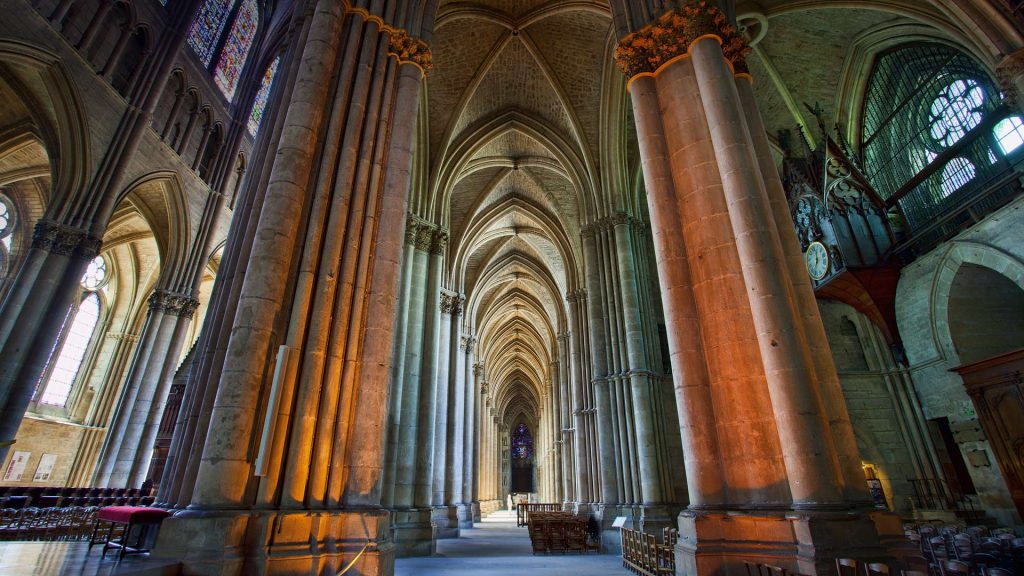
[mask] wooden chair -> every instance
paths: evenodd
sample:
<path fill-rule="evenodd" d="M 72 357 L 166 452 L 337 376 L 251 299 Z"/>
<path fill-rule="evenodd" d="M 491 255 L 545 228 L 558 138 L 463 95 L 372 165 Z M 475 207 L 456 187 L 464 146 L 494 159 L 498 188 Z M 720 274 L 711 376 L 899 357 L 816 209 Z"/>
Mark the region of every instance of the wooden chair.
<path fill-rule="evenodd" d="M 856 576 L 858 573 L 858 563 L 856 559 L 846 558 L 837 558 L 836 561 L 837 576 Z"/>
<path fill-rule="evenodd" d="M 970 565 L 966 562 L 958 560 L 948 560 L 940 564 L 941 573 L 944 576 L 953 574 L 970 576 Z"/>
<path fill-rule="evenodd" d="M 867 563 L 865 566 L 865 572 L 866 576 L 888 576 L 890 573 L 890 569 L 888 565 L 884 563 Z"/>
<path fill-rule="evenodd" d="M 909 570 L 901 570 L 902 576 L 930 576 L 927 571 Z"/>
<path fill-rule="evenodd" d="M 998 567 L 992 567 L 987 569 L 987 576 L 1014 576 L 1014 572 L 1004 568 Z"/>

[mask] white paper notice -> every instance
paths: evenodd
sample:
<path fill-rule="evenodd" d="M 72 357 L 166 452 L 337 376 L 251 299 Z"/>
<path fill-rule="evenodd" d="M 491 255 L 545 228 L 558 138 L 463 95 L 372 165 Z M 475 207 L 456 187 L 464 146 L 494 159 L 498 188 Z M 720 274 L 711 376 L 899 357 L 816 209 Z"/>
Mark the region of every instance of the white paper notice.
<path fill-rule="evenodd" d="M 21 481 L 22 476 L 27 465 L 31 452 L 23 451 L 15 451 L 4 474 L 3 481 Z"/>
<path fill-rule="evenodd" d="M 41 457 L 33 479 L 34 482 L 44 482 L 49 480 L 51 476 L 57 458 L 57 454 L 52 454 L 44 453 Z"/>

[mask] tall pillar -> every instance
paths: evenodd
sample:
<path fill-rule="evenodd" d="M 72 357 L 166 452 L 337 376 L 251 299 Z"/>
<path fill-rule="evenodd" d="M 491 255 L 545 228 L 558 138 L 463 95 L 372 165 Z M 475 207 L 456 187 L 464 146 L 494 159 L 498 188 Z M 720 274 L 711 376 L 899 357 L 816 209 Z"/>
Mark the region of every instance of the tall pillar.
<path fill-rule="evenodd" d="M 150 296 L 148 317 L 141 335 L 141 343 L 138 347 L 107 434 L 94 482 L 96 486 L 125 487 L 138 487 L 146 480 L 155 441 L 170 387 L 187 334 L 187 328 L 199 303 L 194 297 L 164 289 L 158 289 Z"/>
<path fill-rule="evenodd" d="M 390 1 L 375 5 L 385 17 L 330 0 L 313 1 L 294 36 L 299 43 L 292 65 L 294 80 L 281 106 L 280 132 L 258 214 L 241 233 L 251 248 L 231 287 L 235 313 L 223 315 L 209 331 L 228 334 L 222 354 L 212 354 L 203 372 L 190 383 L 201 397 L 189 412 L 187 460 L 198 465 L 175 467 L 178 489 L 190 505 L 165 521 L 152 554 L 177 558 L 189 573 L 334 573 L 349 568 L 361 574 L 390 574 L 394 549 L 389 512 L 381 506 L 388 386 L 404 222 L 410 183 L 411 148 L 423 71 L 429 53 L 424 44 L 384 21 L 396 14 Z"/>
<path fill-rule="evenodd" d="M 454 471 L 453 409 L 456 401 L 453 382 L 457 368 L 459 352 L 459 339 L 456 309 L 459 305 L 459 294 L 442 290 L 440 297 L 440 322 L 437 352 L 435 424 L 434 429 L 434 470 L 433 479 L 432 520 L 435 526 L 436 538 L 457 538 L 459 534 L 457 510 L 452 501 L 452 493 L 449 480 Z"/>
<path fill-rule="evenodd" d="M 446 482 L 448 498 L 446 503 L 455 509 L 455 521 L 459 528 L 472 528 L 471 513 L 466 505 L 463 477 L 466 464 L 466 441 L 469 439 L 467 429 L 474 429 L 472 420 L 466 418 L 467 402 L 473 400 L 467 397 L 467 377 L 471 378 L 471 374 L 467 374 L 466 337 L 461 335 L 461 325 L 464 297 L 459 295 L 453 306 L 452 319 L 452 339 L 450 360 L 453 372 L 450 378 L 450 393 L 448 429 L 448 449 L 450 456 Z"/>
<path fill-rule="evenodd" d="M 676 552 L 679 574 L 741 570 L 740 560 L 763 561 L 807 574 L 831 573 L 835 556 L 884 557 L 874 519 L 846 487 L 849 421 L 830 388 L 835 369 L 817 359 L 815 318 L 801 312 L 801 291 L 793 263 L 799 256 L 779 228 L 793 224 L 781 221 L 768 198 L 778 179 L 759 163 L 771 161 L 757 149 L 763 127 L 753 121 L 752 99 L 741 97 L 736 78 L 746 48 L 725 15 L 711 3 L 685 4 L 621 39 L 615 56 L 627 76 L 636 120 L 664 302 L 691 503 L 679 518 L 681 536 Z"/>
<path fill-rule="evenodd" d="M 81 229 L 44 219 L 36 224 L 31 247 L 14 281 L 0 306 L 0 462 L 16 441 L 15 436 L 36 388 L 72 303 L 81 289 L 80 282 L 88 264 L 99 253 L 100 239 Z"/>
<path fill-rule="evenodd" d="M 465 342 L 465 359 L 466 401 L 464 408 L 464 418 L 467 423 L 464 439 L 463 474 L 463 494 L 464 504 L 470 507 L 467 514 L 469 527 L 481 520 L 480 503 L 480 469 L 477 464 L 481 445 L 480 437 L 477 431 L 477 426 L 480 419 L 480 396 L 477 381 L 483 377 L 482 366 L 475 362 L 474 351 L 476 339 L 473 335 L 467 335 Z"/>

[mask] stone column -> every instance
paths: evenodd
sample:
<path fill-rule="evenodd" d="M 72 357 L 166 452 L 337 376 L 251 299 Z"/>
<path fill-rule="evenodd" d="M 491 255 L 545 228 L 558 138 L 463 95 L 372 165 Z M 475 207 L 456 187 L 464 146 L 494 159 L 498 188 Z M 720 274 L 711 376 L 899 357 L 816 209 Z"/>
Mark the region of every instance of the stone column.
<path fill-rule="evenodd" d="M 694 455 L 687 454 L 687 471 L 697 503 L 679 516 L 681 537 L 676 553 L 680 573 L 731 572 L 741 559 L 772 563 L 805 573 L 827 573 L 835 556 L 884 556 L 872 518 L 848 511 L 856 504 L 844 494 L 842 465 L 833 426 L 843 426 L 843 414 L 835 414 L 821 366 L 816 365 L 808 342 L 807 319 L 800 315 L 788 257 L 766 192 L 768 175 L 760 167 L 748 111 L 736 88 L 735 67 L 741 66 L 745 47 L 724 13 L 702 2 L 678 7 L 620 41 L 616 56 L 628 78 L 637 123 L 667 314 L 671 353 L 684 439 Z M 698 430 L 699 411 L 709 408 L 713 418 L 707 431 Z M 690 468 L 718 460 L 705 475 Z M 689 333 L 699 332 L 699 344 Z"/>
<path fill-rule="evenodd" d="M 459 352 L 458 325 L 454 326 L 455 309 L 458 305 L 458 295 L 442 290 L 440 294 L 440 321 L 437 351 L 436 355 L 434 449 L 432 520 L 435 526 L 435 534 L 437 538 L 451 538 L 458 537 L 458 523 L 454 505 L 449 506 L 452 498 L 447 479 L 451 475 L 454 455 L 449 447 L 453 440 L 449 435 L 449 427 L 455 423 L 451 421 L 451 411 L 454 407 L 454 372 L 457 362 L 454 361 Z"/>
<path fill-rule="evenodd" d="M 637 269 L 632 249 L 631 219 L 625 214 L 620 213 L 612 220 L 623 301 L 623 311 L 630 391 L 633 410 L 631 415 L 635 424 L 641 494 L 640 502 L 646 507 L 665 502 L 662 490 L 655 417 L 659 413 L 654 404 L 658 399 L 652 394 L 652 384 L 650 371 L 646 361 L 646 353 L 637 283 Z"/>
<path fill-rule="evenodd" d="M 466 337 L 461 335 L 461 321 L 464 297 L 459 296 L 452 314 L 452 330 L 453 336 L 450 356 L 453 372 L 450 379 L 451 383 L 449 401 L 448 440 L 449 464 L 446 476 L 446 484 L 448 496 L 447 504 L 455 508 L 455 521 L 459 528 L 472 528 L 471 515 L 468 511 L 465 500 L 463 480 L 464 475 L 467 428 L 472 429 L 472 421 L 466 419 L 467 396 Z"/>
<path fill-rule="evenodd" d="M 620 489 L 617 474 L 617 464 L 621 459 L 615 454 L 616 436 L 613 429 L 614 413 L 615 407 L 612 402 L 612 384 L 608 376 L 604 310 L 599 299 L 592 295 L 601 293 L 604 286 L 593 227 L 583 236 L 584 258 L 588 291 L 587 308 L 589 318 L 592 372 L 592 384 L 595 390 L 598 451 L 600 455 L 596 463 L 599 467 L 601 491 L 600 500 L 603 507 L 620 505 Z M 608 516 L 617 515 L 613 512 Z"/>
<path fill-rule="evenodd" d="M 390 408 L 388 412 L 389 423 L 382 503 L 392 509 L 395 505 L 398 460 L 399 456 L 399 440 L 402 421 L 402 408 L 404 404 L 405 386 L 405 372 L 408 337 L 407 327 L 410 321 L 410 302 L 413 285 L 416 283 L 413 277 L 413 264 L 416 258 L 415 249 L 419 226 L 415 219 L 408 216 L 401 264 L 402 270 L 395 334 L 394 357 L 390 377 Z"/>
<path fill-rule="evenodd" d="M 431 241 L 427 282 L 427 303 L 424 330 L 423 364 L 420 377 L 421 385 L 421 399 L 418 406 L 419 430 L 416 448 L 416 478 L 414 486 L 414 503 L 416 507 L 430 509 L 434 501 L 433 495 L 434 469 L 438 453 L 435 447 L 441 444 L 436 437 L 435 423 L 438 417 L 437 367 L 440 334 L 442 323 L 440 308 L 437 303 L 443 271 L 443 257 L 447 242 L 447 234 L 435 229 Z"/>
<path fill-rule="evenodd" d="M 4 458 L 16 440 L 15 435 L 34 393 L 37 384 L 73 302 L 81 288 L 80 282 L 88 264 L 98 253 L 101 241 L 85 230 L 44 219 L 36 224 L 31 247 L 0 308 L 0 461 Z"/>
<path fill-rule="evenodd" d="M 149 316 L 141 335 L 141 343 L 138 347 L 107 434 L 94 482 L 97 486 L 124 487 L 138 487 L 146 479 L 160 421 L 187 332 L 187 328 L 199 303 L 193 296 L 158 288 L 149 298 Z"/>
<path fill-rule="evenodd" d="M 403 220 L 408 198 L 412 138 L 422 73 L 429 54 L 424 45 L 374 14 L 331 0 L 308 3 L 293 67 L 294 85 L 282 107 L 279 136 L 257 217 L 242 231 L 252 248 L 229 289 L 237 291 L 237 308 L 209 330 L 230 333 L 221 357 L 214 353 L 197 384 L 202 407 L 190 414 L 192 446 L 200 448 L 194 482 L 186 477 L 179 485 L 190 496 L 189 508 L 166 520 L 153 554 L 181 559 L 186 571 L 198 573 L 336 573 L 348 566 L 360 574 L 388 574 L 394 552 L 388 511 L 380 507 L 387 396 Z M 303 419 L 311 412 L 316 429 L 307 431 Z M 387 18 L 395 11 L 382 7 Z"/>
<path fill-rule="evenodd" d="M 574 456 L 576 476 L 574 480 L 576 487 L 575 499 L 578 507 L 596 501 L 591 489 L 592 481 L 590 477 L 591 465 L 588 446 L 597 439 L 588 434 L 586 399 L 590 385 L 583 376 L 583 362 L 581 357 L 582 341 L 581 343 L 582 325 L 581 310 L 586 302 L 586 292 L 581 290 L 568 293 L 567 298 L 571 327 L 570 339 L 571 367 L 571 401 L 574 432 Z"/>
<path fill-rule="evenodd" d="M 477 464 L 481 445 L 480 436 L 477 432 L 477 427 L 480 420 L 480 396 L 479 389 L 476 383 L 483 378 L 483 370 L 481 365 L 475 363 L 474 351 L 476 338 L 467 334 L 465 346 L 465 361 L 466 399 L 463 418 L 467 425 L 465 430 L 463 452 L 463 501 L 469 508 L 467 515 L 470 529 L 473 522 L 479 522 L 481 518 L 480 511 L 480 469 Z"/>

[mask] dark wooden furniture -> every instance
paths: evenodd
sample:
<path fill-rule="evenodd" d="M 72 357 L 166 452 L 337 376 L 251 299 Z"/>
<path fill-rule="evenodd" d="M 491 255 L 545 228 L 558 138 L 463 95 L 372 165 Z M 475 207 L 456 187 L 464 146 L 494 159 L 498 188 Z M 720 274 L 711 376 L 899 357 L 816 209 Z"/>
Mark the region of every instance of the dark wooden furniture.
<path fill-rule="evenodd" d="M 1021 378 L 1024 373 L 1024 348 L 983 360 L 953 368 L 962 378 L 966 389 L 973 402 L 983 429 L 989 441 L 1019 514 L 1024 515 L 1024 385 Z"/>

